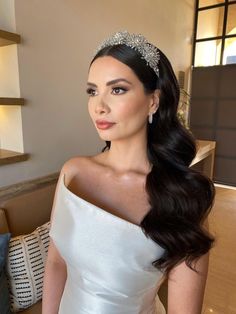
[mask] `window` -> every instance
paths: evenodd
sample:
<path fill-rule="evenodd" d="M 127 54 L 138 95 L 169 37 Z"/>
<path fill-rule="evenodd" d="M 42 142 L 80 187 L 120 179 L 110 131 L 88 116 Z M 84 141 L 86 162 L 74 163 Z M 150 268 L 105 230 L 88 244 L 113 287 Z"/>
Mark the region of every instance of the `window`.
<path fill-rule="evenodd" d="M 236 0 L 196 0 L 195 24 L 194 31 L 194 37 L 193 58 L 192 62 L 193 66 L 201 66 L 222 65 L 236 63 Z"/>

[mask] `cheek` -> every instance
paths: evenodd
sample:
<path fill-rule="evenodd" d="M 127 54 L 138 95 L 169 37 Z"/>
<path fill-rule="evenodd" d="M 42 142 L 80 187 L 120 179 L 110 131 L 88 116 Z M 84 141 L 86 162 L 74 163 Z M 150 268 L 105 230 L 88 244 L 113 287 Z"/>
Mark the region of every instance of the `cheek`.
<path fill-rule="evenodd" d="M 88 112 L 91 118 L 92 117 L 93 117 L 94 110 L 93 109 L 92 104 L 90 99 L 88 102 L 88 106 L 87 109 L 88 107 Z"/>
<path fill-rule="evenodd" d="M 138 99 L 130 99 L 124 103 L 122 105 L 122 110 L 120 110 L 120 116 L 124 118 L 131 119 L 133 119 L 132 118 L 137 120 L 137 118 L 142 119 L 144 118 L 142 117 L 146 117 L 148 110 L 147 102 L 143 99 L 141 97 L 138 101 Z"/>

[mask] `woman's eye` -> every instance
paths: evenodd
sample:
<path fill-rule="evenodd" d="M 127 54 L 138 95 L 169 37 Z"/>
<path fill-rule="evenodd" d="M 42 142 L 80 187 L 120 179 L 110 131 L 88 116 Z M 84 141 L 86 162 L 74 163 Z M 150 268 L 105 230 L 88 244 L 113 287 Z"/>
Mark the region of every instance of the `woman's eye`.
<path fill-rule="evenodd" d="M 93 96 L 97 95 L 96 94 L 96 90 L 92 89 L 93 88 L 88 88 L 86 91 L 88 95 Z"/>
<path fill-rule="evenodd" d="M 112 89 L 112 93 L 116 95 L 122 94 L 126 92 L 128 90 L 122 87 L 116 87 Z"/>

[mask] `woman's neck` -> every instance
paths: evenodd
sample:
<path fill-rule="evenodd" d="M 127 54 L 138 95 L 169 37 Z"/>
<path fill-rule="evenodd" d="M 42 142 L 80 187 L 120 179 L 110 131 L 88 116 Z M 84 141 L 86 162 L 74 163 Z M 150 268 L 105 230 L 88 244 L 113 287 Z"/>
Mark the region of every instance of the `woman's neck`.
<path fill-rule="evenodd" d="M 105 164 L 111 168 L 118 175 L 125 175 L 129 173 L 134 172 L 142 174 L 146 174 L 150 172 L 151 166 L 148 160 L 147 155 L 147 144 L 144 140 L 143 142 L 139 141 L 134 142 L 124 141 L 112 141 L 110 149 L 104 152 L 104 160 Z"/>

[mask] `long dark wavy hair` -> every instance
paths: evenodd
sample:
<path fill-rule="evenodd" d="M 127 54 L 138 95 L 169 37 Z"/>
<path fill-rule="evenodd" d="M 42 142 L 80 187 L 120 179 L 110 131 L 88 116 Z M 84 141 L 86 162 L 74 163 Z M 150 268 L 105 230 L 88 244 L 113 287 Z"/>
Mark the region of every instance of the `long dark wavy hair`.
<path fill-rule="evenodd" d="M 183 261 L 192 269 L 196 271 L 195 262 L 198 258 L 208 252 L 212 246 L 214 239 L 203 225 L 212 207 L 215 195 L 215 190 L 212 180 L 189 167 L 196 154 L 195 138 L 180 122 L 177 116 L 177 110 L 180 92 L 179 85 L 171 65 L 164 53 L 160 49 L 159 78 L 137 51 L 125 45 L 116 45 L 103 48 L 94 56 L 91 65 L 98 57 L 111 56 L 130 67 L 143 84 L 146 93 L 153 93 L 156 89 L 160 89 L 159 107 L 154 115 L 152 124 L 147 124 L 147 157 L 153 168 L 146 178 L 146 190 L 149 200 L 150 210 L 143 219 L 140 225 L 145 235 L 165 249 L 163 256 L 152 263 L 155 267 L 167 273 L 175 266 Z M 110 142 L 107 140 L 102 152 L 110 148 Z"/>

